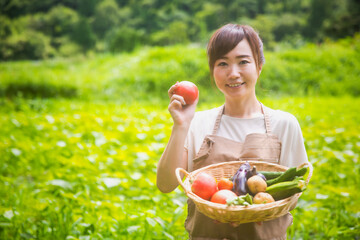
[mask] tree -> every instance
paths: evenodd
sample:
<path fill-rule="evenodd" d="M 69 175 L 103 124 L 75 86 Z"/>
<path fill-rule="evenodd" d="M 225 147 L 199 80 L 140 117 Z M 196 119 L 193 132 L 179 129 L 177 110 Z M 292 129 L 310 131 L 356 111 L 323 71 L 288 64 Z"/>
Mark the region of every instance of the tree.
<path fill-rule="evenodd" d="M 119 9 L 116 2 L 113 0 L 106 0 L 97 5 L 97 6 L 95 10 L 94 21 L 93 19 L 92 25 L 94 32 L 97 36 L 99 39 L 103 39 L 108 31 L 113 28 L 117 26 L 119 22 Z"/>
<path fill-rule="evenodd" d="M 81 15 L 86 17 L 90 17 L 94 15 L 97 4 L 101 1 L 99 0 L 76 0 L 77 6 L 77 10 Z"/>
<path fill-rule="evenodd" d="M 297 15 L 288 13 L 285 13 L 276 18 L 276 22 L 273 31 L 275 39 L 275 41 L 281 41 L 285 38 L 290 36 L 294 36 L 298 34 L 301 34 L 302 30 L 305 26 L 306 22 L 305 22 L 304 18 L 301 17 L 301 15 Z"/>
<path fill-rule="evenodd" d="M 218 27 L 226 22 L 225 13 L 226 11 L 223 5 L 219 4 L 205 3 L 202 10 L 196 13 L 195 18 L 206 23 L 207 29 L 207 31 L 211 31 L 218 28 Z"/>
<path fill-rule="evenodd" d="M 50 40 L 48 37 L 41 33 L 29 30 L 20 34 L 16 34 L 12 35 L 6 39 L 0 41 L 0 59 L 5 60 L 14 60 L 31 59 L 35 60 L 37 59 L 41 59 L 53 56 L 54 50 L 50 45 Z"/>
<path fill-rule="evenodd" d="M 108 50 L 112 52 L 129 52 L 133 50 L 138 46 L 144 42 L 144 35 L 145 37 L 144 31 L 138 30 L 124 26 L 120 28 L 119 28 L 108 33 L 106 37 Z"/>
<path fill-rule="evenodd" d="M 175 21 L 171 23 L 170 23 L 168 28 L 164 29 L 166 30 L 156 32 L 151 35 L 151 43 L 155 45 L 171 45 L 181 43 L 185 43 L 189 42 L 189 40 L 187 32 L 188 27 L 187 27 L 186 23 L 185 23 L 181 21 Z"/>
<path fill-rule="evenodd" d="M 54 37 L 59 37 L 65 35 L 71 35 L 73 31 L 74 27 L 78 23 L 79 19 L 79 16 L 77 12 L 70 8 L 60 5 L 57 6 L 52 8 L 46 15 L 46 20 L 44 32 L 49 35 L 53 36 Z"/>
<path fill-rule="evenodd" d="M 306 29 L 305 30 L 305 35 L 310 38 L 313 39 L 317 39 L 319 40 L 323 38 L 323 26 L 324 20 L 330 17 L 331 15 L 331 11 L 333 6 L 334 0 L 312 0 L 311 7 L 311 11 L 308 20 L 308 24 Z"/>
<path fill-rule="evenodd" d="M 11 20 L 5 16 L 0 15 L 0 23 L 1 21 L 0 28 L 0 39 L 4 39 L 11 35 L 12 31 L 13 31 L 12 28 Z"/>
<path fill-rule="evenodd" d="M 84 53 L 85 52 L 94 47 L 96 42 L 96 38 L 87 19 L 84 18 L 80 18 L 80 19 L 75 26 L 72 34 L 72 38 L 76 43 L 80 45 Z"/>
<path fill-rule="evenodd" d="M 348 0 L 341 2 L 335 2 L 336 10 L 332 11 L 332 17 L 324 20 L 323 26 L 325 35 L 336 39 L 340 38 L 344 38 L 344 36 L 354 36 L 356 32 L 360 32 L 360 2 L 355 0 Z"/>

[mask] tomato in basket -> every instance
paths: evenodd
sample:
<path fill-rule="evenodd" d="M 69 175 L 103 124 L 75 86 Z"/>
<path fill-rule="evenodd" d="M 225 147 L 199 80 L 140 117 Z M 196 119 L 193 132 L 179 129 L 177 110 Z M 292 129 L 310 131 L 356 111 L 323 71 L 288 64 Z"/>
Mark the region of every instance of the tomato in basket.
<path fill-rule="evenodd" d="M 214 193 L 218 190 L 217 186 L 217 182 L 215 178 L 209 174 L 202 172 L 197 175 L 192 183 L 191 188 L 192 192 L 196 194 L 198 196 L 206 200 L 210 200 L 210 199 Z"/>
<path fill-rule="evenodd" d="M 231 190 L 233 189 L 233 183 L 230 179 L 223 177 L 224 178 L 220 178 L 220 180 L 218 182 L 218 189 L 220 190 L 224 189 Z"/>
<path fill-rule="evenodd" d="M 225 204 L 228 202 L 225 200 L 232 198 L 236 198 L 237 196 L 233 191 L 225 189 L 221 190 L 220 190 L 214 194 L 211 198 L 211 202 L 223 204 Z"/>

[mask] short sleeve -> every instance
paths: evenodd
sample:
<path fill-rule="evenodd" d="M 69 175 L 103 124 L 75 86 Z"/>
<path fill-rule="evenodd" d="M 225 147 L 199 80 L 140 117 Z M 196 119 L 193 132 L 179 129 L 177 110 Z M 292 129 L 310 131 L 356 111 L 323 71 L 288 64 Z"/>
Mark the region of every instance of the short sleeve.
<path fill-rule="evenodd" d="M 304 163 L 308 162 L 308 159 L 304 143 L 302 132 L 298 120 L 292 115 L 288 113 L 288 117 L 283 127 L 283 132 L 281 142 L 282 142 L 282 146 L 280 158 L 280 164 L 289 167 L 296 167 Z"/>

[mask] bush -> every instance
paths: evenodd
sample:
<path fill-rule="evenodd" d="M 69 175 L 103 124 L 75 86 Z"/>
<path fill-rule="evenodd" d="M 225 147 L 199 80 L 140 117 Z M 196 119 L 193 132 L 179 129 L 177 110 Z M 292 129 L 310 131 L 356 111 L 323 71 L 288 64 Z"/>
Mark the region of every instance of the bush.
<path fill-rule="evenodd" d="M 72 57 L 72 56 L 81 54 L 83 51 L 82 47 L 81 47 L 77 44 L 73 42 L 67 37 L 62 37 L 64 38 L 58 38 L 57 41 L 58 45 L 59 45 L 57 54 L 63 57 Z"/>
<path fill-rule="evenodd" d="M 12 27 L 11 20 L 8 18 L 4 16 L 0 15 L 0 39 L 4 39 L 9 36 L 11 35 L 12 31 Z"/>
<path fill-rule="evenodd" d="M 244 23 L 246 24 L 250 24 L 259 34 L 263 42 L 265 50 L 272 50 L 275 46 L 275 39 L 273 31 L 275 26 L 275 21 L 276 17 L 268 15 L 259 15 L 253 20 L 247 19 L 243 19 Z"/>
<path fill-rule="evenodd" d="M 4 96 L 12 98 L 13 97 L 36 98 L 53 98 L 57 97 L 72 98 L 77 96 L 77 88 L 70 86 L 56 86 L 51 84 L 45 83 L 36 83 L 29 82 L 25 83 L 11 83 L 8 85 L 1 91 Z"/>
<path fill-rule="evenodd" d="M 134 52 L 114 55 L 108 54 L 86 59 L 77 58 L 41 61 L 37 62 L 0 63 L 0 74 L 1 84 L 6 86 L 15 82 L 20 83 L 29 82 L 41 84 L 46 83 L 63 86 L 76 86 L 80 97 L 99 99 L 138 99 L 157 98 L 162 99 L 166 98 L 169 87 L 177 81 L 187 80 L 192 81 L 198 85 L 200 91 L 201 101 L 221 97 L 221 93 L 212 86 L 206 56 L 205 46 L 190 45 L 186 46 L 176 45 L 178 46 L 137 48 Z M 360 62 L 358 57 L 360 52 L 360 38 L 358 37 L 336 43 L 327 42 L 322 45 L 311 45 L 303 46 L 297 49 L 282 49 L 277 52 L 265 52 L 266 62 L 262 70 L 257 89 L 259 96 L 269 95 L 302 96 L 332 95 L 337 96 L 345 95 L 360 96 L 360 86 L 357 81 L 360 74 Z"/>
<path fill-rule="evenodd" d="M 360 62 L 358 56 L 360 52 L 360 42 L 358 38 L 354 38 L 353 40 L 339 44 L 330 42 L 320 45 L 310 45 L 294 50 L 288 50 L 275 53 L 266 54 L 267 61 L 263 69 L 260 82 L 264 88 L 273 92 L 278 92 L 288 95 L 331 95 L 335 96 L 346 95 L 359 96 L 360 90 L 360 86 L 357 80 L 360 73 Z"/>
<path fill-rule="evenodd" d="M 274 35 L 277 42 L 283 40 L 292 36 L 299 35 L 305 27 L 306 23 L 305 19 L 300 16 L 292 14 L 286 13 L 287 14 L 283 14 L 276 19 L 276 23 L 273 30 Z"/>
<path fill-rule="evenodd" d="M 85 18 L 81 18 L 76 24 L 73 29 L 72 38 L 77 44 L 81 46 L 83 51 L 85 52 L 90 49 L 94 47 L 96 43 L 96 38 L 88 22 Z"/>
<path fill-rule="evenodd" d="M 4 40 L 0 41 L 0 60 L 15 60 L 30 59 L 34 60 L 41 59 L 53 56 L 55 53 L 54 49 L 51 47 L 49 38 L 43 34 L 38 32 L 32 31 L 27 31 L 20 34 L 12 35 Z"/>
<path fill-rule="evenodd" d="M 128 52 L 133 51 L 136 47 L 140 45 L 144 42 L 145 34 L 143 31 L 138 31 L 134 29 L 126 27 L 122 27 L 110 32 L 106 37 L 107 47 L 108 50 L 112 52 Z"/>
<path fill-rule="evenodd" d="M 67 7 L 60 5 L 53 8 L 46 14 L 45 21 L 44 32 L 48 35 L 55 37 L 59 37 L 64 35 L 68 35 L 68 36 L 72 34 L 74 30 L 74 28 L 79 21 L 79 16 L 77 12 Z"/>
<path fill-rule="evenodd" d="M 119 21 L 119 9 L 116 2 L 113 0 L 105 0 L 98 4 L 95 10 L 95 13 L 92 25 L 94 32 L 99 39 L 104 39 L 104 37 L 109 30 L 118 25 Z"/>
<path fill-rule="evenodd" d="M 184 44 L 189 42 L 189 38 L 187 33 L 188 27 L 184 22 L 179 21 L 175 21 L 171 23 L 170 23 L 169 27 L 165 30 L 156 32 L 151 35 L 151 41 L 153 45 L 158 45 L 162 46 L 167 45 L 172 45 L 181 43 Z"/>

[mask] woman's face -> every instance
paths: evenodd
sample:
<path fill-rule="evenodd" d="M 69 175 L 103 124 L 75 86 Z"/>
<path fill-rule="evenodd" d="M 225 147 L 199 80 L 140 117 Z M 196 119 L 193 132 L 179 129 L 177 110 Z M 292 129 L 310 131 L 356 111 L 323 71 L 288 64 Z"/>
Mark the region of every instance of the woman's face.
<path fill-rule="evenodd" d="M 258 73 L 256 66 L 254 58 L 249 44 L 247 40 L 243 39 L 238 45 L 224 56 L 216 60 L 214 66 L 214 76 L 215 82 L 220 91 L 224 94 L 226 99 L 236 99 L 240 98 L 242 99 L 255 96 L 255 86 L 261 70 Z"/>

